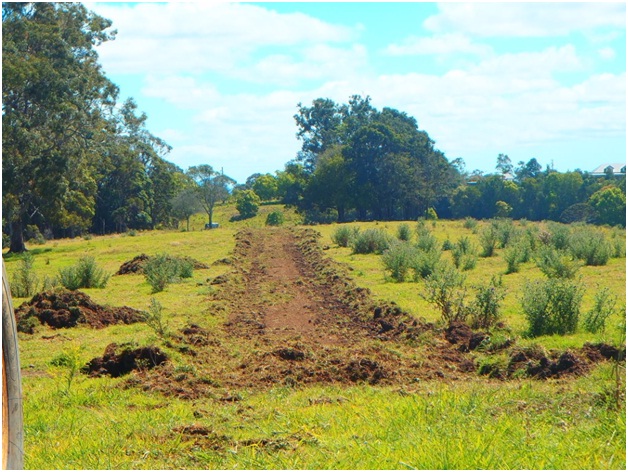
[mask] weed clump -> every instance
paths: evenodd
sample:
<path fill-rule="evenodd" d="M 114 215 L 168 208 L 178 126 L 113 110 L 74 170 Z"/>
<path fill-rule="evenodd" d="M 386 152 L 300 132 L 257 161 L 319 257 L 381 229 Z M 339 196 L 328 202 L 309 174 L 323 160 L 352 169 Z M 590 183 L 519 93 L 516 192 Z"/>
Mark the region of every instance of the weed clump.
<path fill-rule="evenodd" d="M 555 249 L 551 246 L 544 246 L 537 252 L 536 259 L 536 263 L 541 272 L 549 278 L 559 278 L 570 279 L 574 278 L 581 266 L 567 252 Z"/>
<path fill-rule="evenodd" d="M 457 243 L 455 243 L 452 249 L 452 255 L 455 267 L 464 271 L 475 268 L 477 261 L 477 250 L 468 237 L 464 236 L 459 239 Z"/>
<path fill-rule="evenodd" d="M 464 322 L 468 314 L 468 310 L 465 303 L 466 289 L 464 286 L 465 276 L 454 267 L 449 264 L 442 264 L 437 267 L 435 271 L 425 279 L 425 287 L 426 291 L 422 295 L 425 300 L 436 305 L 440 309 L 442 318 L 446 323 L 459 322 Z"/>
<path fill-rule="evenodd" d="M 613 252 L 612 246 L 606 239 L 603 233 L 589 228 L 583 228 L 573 233 L 569 239 L 569 248 L 574 257 L 583 261 L 586 266 L 601 266 L 606 265 Z"/>
<path fill-rule="evenodd" d="M 484 227 L 479 233 L 479 237 L 481 248 L 480 257 L 491 257 L 493 256 L 498 243 L 498 235 L 495 226 L 491 224 L 491 225 Z"/>
<path fill-rule="evenodd" d="M 265 224 L 268 226 L 281 226 L 284 222 L 284 215 L 282 212 L 278 211 L 274 211 L 270 213 L 267 216 Z"/>
<path fill-rule="evenodd" d="M 78 261 L 76 265 L 59 270 L 58 279 L 60 284 L 69 290 L 76 290 L 80 288 L 104 288 L 109 280 L 110 275 L 105 273 L 103 269 L 97 266 L 95 259 L 91 256 L 82 256 Z"/>
<path fill-rule="evenodd" d="M 528 283 L 524 287 L 523 296 L 521 300 L 523 311 L 528 321 L 529 327 L 526 334 L 531 337 L 556 334 L 562 335 L 575 333 L 577 329 L 581 303 L 584 290 L 580 283 L 574 283 L 568 280 L 555 278 Z"/>
<path fill-rule="evenodd" d="M 391 247 L 382 254 L 382 260 L 385 269 L 396 282 L 404 282 L 408 272 L 411 268 L 415 266 L 418 255 L 418 250 L 407 242 L 400 241 L 392 244 Z"/>
<path fill-rule="evenodd" d="M 471 323 L 472 327 L 478 329 L 487 329 L 496 324 L 500 317 L 500 302 L 505 298 L 505 292 L 503 288 L 501 277 L 497 278 L 493 277 L 488 285 L 480 286 L 477 288 L 476 297 L 470 308 L 472 322 Z"/>
<path fill-rule="evenodd" d="M 608 287 L 605 287 L 594 295 L 594 307 L 588 312 L 587 312 L 583 321 L 583 326 L 587 332 L 594 333 L 604 332 L 607 319 L 615 312 L 615 308 L 617 297 L 612 295 Z"/>
<path fill-rule="evenodd" d="M 177 282 L 184 278 L 189 278 L 192 276 L 194 267 L 190 261 L 183 259 L 173 257 L 167 254 L 160 254 L 149 259 L 144 266 L 143 270 L 146 280 L 152 288 L 154 293 L 163 291 L 168 284 Z"/>
<path fill-rule="evenodd" d="M 391 236 L 383 229 L 379 228 L 374 228 L 372 229 L 368 229 L 361 233 L 360 233 L 352 240 L 351 245 L 354 254 L 371 254 L 369 253 L 381 254 L 385 251 L 390 248 L 392 240 Z"/>
<path fill-rule="evenodd" d="M 397 231 L 397 238 L 401 241 L 410 241 L 410 240 L 412 236 L 412 232 L 410 227 L 407 223 L 403 223 L 398 226 Z"/>
<path fill-rule="evenodd" d="M 12 296 L 20 298 L 33 296 L 37 291 L 39 280 L 33 269 L 34 257 L 31 253 L 26 252 L 21 257 L 18 268 L 13 274 L 10 287 Z"/>
<path fill-rule="evenodd" d="M 341 247 L 349 247 L 352 243 L 359 233 L 359 228 L 355 227 L 343 226 L 339 226 L 334 232 L 331 237 L 332 241 L 336 244 Z"/>

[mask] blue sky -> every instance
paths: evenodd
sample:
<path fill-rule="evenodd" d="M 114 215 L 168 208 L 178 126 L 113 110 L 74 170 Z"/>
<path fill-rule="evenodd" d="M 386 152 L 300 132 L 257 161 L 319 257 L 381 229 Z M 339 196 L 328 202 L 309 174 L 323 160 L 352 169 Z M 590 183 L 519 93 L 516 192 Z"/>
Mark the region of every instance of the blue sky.
<path fill-rule="evenodd" d="M 241 182 L 253 173 L 279 171 L 300 149 L 293 117 L 298 103 L 308 104 L 321 96 L 344 104 L 352 94 L 369 95 L 377 108 L 393 107 L 412 115 L 450 160 L 463 157 L 467 170 L 493 171 L 498 153 L 508 154 L 514 163 L 534 157 L 543 165 L 552 164 L 559 170 L 591 170 L 604 162 L 626 162 L 626 33 L 625 3 L 239 3 L 167 3 L 85 3 L 88 8 L 113 21 L 118 38 L 99 47 L 100 60 L 107 75 L 120 86 L 122 97 L 132 96 L 148 117 L 148 129 L 174 147 L 168 159 L 183 168 L 206 163 Z"/>

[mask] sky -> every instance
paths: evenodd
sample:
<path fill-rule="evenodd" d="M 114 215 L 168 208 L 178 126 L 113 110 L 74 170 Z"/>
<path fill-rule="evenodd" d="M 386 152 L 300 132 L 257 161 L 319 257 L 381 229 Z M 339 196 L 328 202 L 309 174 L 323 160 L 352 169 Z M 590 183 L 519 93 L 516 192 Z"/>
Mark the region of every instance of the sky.
<path fill-rule="evenodd" d="M 560 171 L 580 169 L 590 171 L 605 162 L 626 163 L 626 3 L 228 3 L 224 2 L 122 3 L 84 3 L 89 9 L 112 21 L 117 37 L 97 48 L 105 74 L 120 87 L 120 98 L 133 97 L 147 117 L 147 128 L 174 148 L 166 158 L 182 168 L 206 163 L 242 183 L 253 173 L 274 173 L 295 157 L 301 146 L 294 118 L 299 102 L 308 107 L 316 97 L 347 103 L 350 95 L 370 96 L 375 108 L 391 107 L 412 115 L 450 161 L 462 157 L 468 171 L 494 172 L 498 153 L 507 154 L 514 164 L 533 158 Z"/>

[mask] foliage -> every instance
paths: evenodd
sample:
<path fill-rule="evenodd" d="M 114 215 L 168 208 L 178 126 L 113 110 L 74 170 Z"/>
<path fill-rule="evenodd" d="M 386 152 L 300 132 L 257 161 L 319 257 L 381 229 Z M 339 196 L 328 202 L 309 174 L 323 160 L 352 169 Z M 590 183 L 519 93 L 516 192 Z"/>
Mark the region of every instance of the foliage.
<path fill-rule="evenodd" d="M 152 288 L 154 293 L 163 291 L 169 284 L 178 282 L 180 278 L 188 278 L 192 276 L 193 270 L 193 264 L 188 260 L 173 257 L 164 253 L 155 256 L 148 259 L 143 269 L 146 280 Z"/>
<path fill-rule="evenodd" d="M 241 219 L 246 219 L 251 218 L 257 215 L 261 201 L 259 196 L 252 190 L 243 190 L 238 193 L 236 200 L 236 208 L 240 214 Z"/>
<path fill-rule="evenodd" d="M 372 228 L 359 233 L 356 236 L 351 242 L 351 246 L 354 254 L 368 254 L 370 253 L 381 254 L 391 246 L 392 238 L 384 229 L 378 228 Z"/>
<path fill-rule="evenodd" d="M 33 253 L 26 252 L 20 257 L 19 266 L 12 275 L 10 287 L 12 296 L 21 298 L 34 296 L 37 291 L 39 283 L 39 280 L 33 269 L 34 259 Z"/>
<path fill-rule="evenodd" d="M 500 317 L 500 302 L 506 297 L 501 278 L 493 277 L 488 285 L 482 285 L 477 288 L 475 301 L 470 305 L 471 321 L 472 327 L 478 329 L 488 329 L 496 324 Z"/>
<path fill-rule="evenodd" d="M 143 320 L 147 326 L 151 328 L 160 339 L 165 340 L 170 336 L 167 322 L 164 318 L 163 307 L 159 301 L 152 296 L 151 299 L 148 312 L 144 312 Z"/>
<path fill-rule="evenodd" d="M 480 256 L 483 257 L 491 257 L 493 256 L 498 243 L 498 234 L 496 229 L 494 225 L 490 224 L 482 228 L 479 233 L 479 239 L 481 247 Z"/>
<path fill-rule="evenodd" d="M 209 165 L 204 164 L 197 166 L 193 166 L 188 169 L 187 174 L 195 183 L 195 190 L 199 201 L 208 216 L 208 224 L 212 225 L 214 208 L 217 202 L 228 198 L 230 190 L 230 186 L 236 182 L 229 177 L 217 172 Z"/>
<path fill-rule="evenodd" d="M 419 223 L 417 228 L 417 232 L 418 236 L 416 244 L 419 249 L 423 251 L 429 251 L 438 249 L 438 240 L 424 224 Z"/>
<path fill-rule="evenodd" d="M 341 247 L 348 247 L 352 245 L 352 241 L 358 236 L 359 232 L 359 228 L 355 227 L 344 226 L 340 226 L 336 228 L 331 237 L 332 241 L 336 244 Z"/>
<path fill-rule="evenodd" d="M 574 278 L 581 266 L 568 252 L 557 250 L 550 246 L 544 246 L 539 249 L 535 256 L 535 261 L 538 268 L 549 278 L 562 278 L 569 279 Z"/>
<path fill-rule="evenodd" d="M 597 191 L 590 197 L 588 202 L 597 214 L 597 220 L 600 224 L 619 225 L 626 227 L 626 200 L 625 189 L 623 192 L 620 188 L 612 186 L 607 186 Z"/>
<path fill-rule="evenodd" d="M 613 295 L 608 287 L 605 287 L 595 293 L 594 300 L 594 306 L 586 314 L 583 320 L 583 325 L 586 331 L 595 334 L 605 330 L 607 320 L 615 311 L 617 297 Z"/>
<path fill-rule="evenodd" d="M 194 189 L 192 188 L 186 188 L 179 192 L 171 201 L 172 213 L 174 217 L 186 220 L 186 230 L 190 231 L 190 217 L 202 209 L 199 202 Z"/>
<path fill-rule="evenodd" d="M 265 224 L 268 226 L 281 226 L 284 222 L 284 216 L 283 212 L 279 211 L 274 211 L 270 213 L 267 216 Z"/>
<path fill-rule="evenodd" d="M 556 334 L 562 335 L 575 333 L 577 329 L 581 303 L 584 289 L 580 283 L 575 283 L 565 279 L 551 278 L 525 284 L 521 301 L 523 311 L 528 321 L 528 329 L 526 334 L 531 337 Z"/>
<path fill-rule="evenodd" d="M 469 310 L 465 303 L 466 289 L 464 286 L 465 276 L 449 264 L 440 264 L 433 273 L 425 279 L 425 292 L 421 295 L 427 301 L 436 305 L 440 310 L 442 319 L 447 323 L 458 321 L 465 321 Z"/>
<path fill-rule="evenodd" d="M 382 260 L 385 269 L 396 282 L 404 282 L 408 273 L 411 268 L 416 267 L 416 260 L 418 256 L 418 249 L 406 241 L 396 241 L 391 244 L 389 249 L 385 250 L 382 255 Z"/>
<path fill-rule="evenodd" d="M 452 251 L 452 255 L 455 267 L 464 271 L 475 268 L 477 261 L 477 250 L 471 241 L 468 236 L 462 236 L 454 245 Z"/>
<path fill-rule="evenodd" d="M 583 261 L 586 266 L 599 266 L 606 265 L 613 252 L 612 246 L 606 239 L 603 233 L 587 227 L 581 227 L 571 234 L 569 240 L 569 248 L 571 253 L 574 257 Z"/>
<path fill-rule="evenodd" d="M 410 227 L 407 223 L 401 223 L 397 228 L 397 238 L 401 241 L 410 241 L 412 234 Z"/>
<path fill-rule="evenodd" d="M 61 369 L 63 379 L 65 383 L 63 387 L 62 394 L 69 395 L 73 383 L 82 366 L 81 357 L 82 351 L 82 347 L 76 345 L 65 349 L 58 355 L 51 359 L 50 364 L 52 366 Z"/>
<path fill-rule="evenodd" d="M 75 290 L 81 288 L 104 288 L 109 280 L 110 274 L 105 273 L 104 269 L 98 267 L 94 257 L 85 255 L 80 257 L 76 265 L 60 269 L 58 275 L 58 279 L 61 285 L 70 290 Z"/>
<path fill-rule="evenodd" d="M 473 230 L 477 227 L 478 223 L 478 221 L 476 219 L 468 217 L 467 216 L 464 220 L 463 227 L 467 229 Z"/>
<path fill-rule="evenodd" d="M 550 233 L 550 237 L 549 242 L 553 247 L 559 250 L 565 250 L 569 248 L 570 244 L 571 229 L 570 226 L 558 223 L 550 222 L 548 225 L 548 229 Z"/>
<path fill-rule="evenodd" d="M 412 262 L 413 262 L 412 268 L 415 275 L 414 277 L 415 281 L 419 279 L 424 279 L 426 278 L 435 272 L 439 264 L 442 252 L 436 248 L 433 248 L 428 250 L 419 250 Z"/>
<path fill-rule="evenodd" d="M 438 216 L 434 208 L 432 207 L 431 207 L 426 210 L 425 215 L 424 215 L 426 220 L 430 220 L 433 221 L 438 220 Z"/>

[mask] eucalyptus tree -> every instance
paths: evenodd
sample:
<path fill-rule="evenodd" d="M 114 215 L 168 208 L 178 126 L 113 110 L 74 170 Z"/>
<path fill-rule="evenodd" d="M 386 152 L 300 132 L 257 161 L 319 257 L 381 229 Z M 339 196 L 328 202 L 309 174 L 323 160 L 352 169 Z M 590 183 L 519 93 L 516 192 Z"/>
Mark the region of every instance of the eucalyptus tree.
<path fill-rule="evenodd" d="M 3 212 L 9 218 L 12 252 L 24 252 L 23 226 L 34 218 L 41 218 L 47 225 L 83 229 L 89 226 L 95 211 L 96 181 L 94 170 L 101 146 L 111 128 L 107 121 L 106 111 L 115 101 L 118 91 L 116 86 L 106 78 L 99 64 L 95 46 L 114 38 L 114 33 L 109 31 L 110 21 L 90 12 L 80 3 L 3 3 L 2 30 L 3 156 L 2 160 Z"/>
<path fill-rule="evenodd" d="M 196 184 L 195 189 L 198 199 L 202 207 L 208 215 L 208 222 L 211 228 L 213 221 L 214 207 L 218 201 L 225 200 L 229 197 L 231 188 L 236 183 L 235 180 L 225 175 L 221 172 L 216 172 L 210 165 L 204 164 L 203 165 L 195 166 L 189 168 L 187 174 Z"/>

